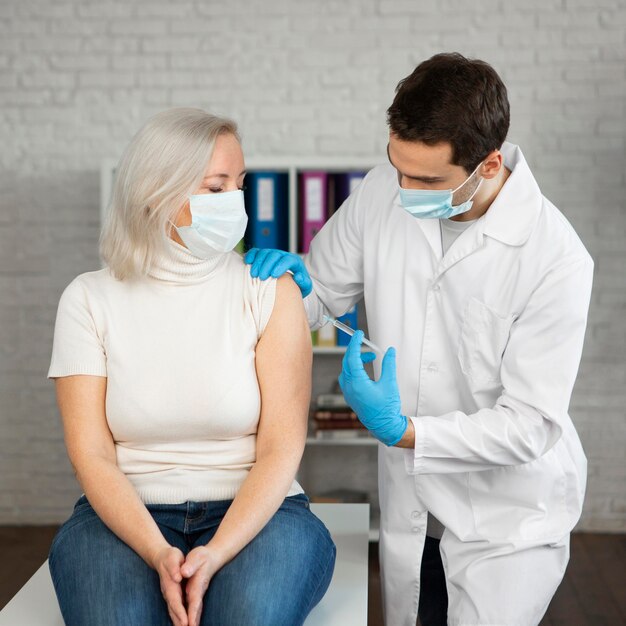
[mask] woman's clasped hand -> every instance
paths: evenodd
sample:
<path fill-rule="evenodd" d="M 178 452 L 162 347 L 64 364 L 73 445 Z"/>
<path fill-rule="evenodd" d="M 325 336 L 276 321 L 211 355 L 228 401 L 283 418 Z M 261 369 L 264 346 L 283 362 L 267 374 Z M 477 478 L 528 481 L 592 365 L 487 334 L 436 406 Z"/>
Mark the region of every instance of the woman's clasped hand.
<path fill-rule="evenodd" d="M 208 546 L 199 546 L 191 550 L 186 557 L 179 548 L 169 545 L 160 549 L 153 558 L 152 565 L 159 575 L 161 592 L 167 604 L 169 614 L 174 626 L 199 626 L 204 596 L 209 586 L 211 579 L 221 566 L 218 556 L 215 551 Z"/>

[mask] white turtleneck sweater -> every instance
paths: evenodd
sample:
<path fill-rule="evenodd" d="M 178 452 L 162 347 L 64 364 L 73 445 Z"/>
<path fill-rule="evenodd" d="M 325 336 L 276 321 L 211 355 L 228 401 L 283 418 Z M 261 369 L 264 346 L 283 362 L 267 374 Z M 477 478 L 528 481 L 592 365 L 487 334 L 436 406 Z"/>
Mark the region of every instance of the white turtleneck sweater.
<path fill-rule="evenodd" d="M 195 257 L 184 247 L 170 240 L 171 257 L 159 259 L 149 276 L 136 281 L 117 281 L 108 268 L 78 275 L 63 292 L 58 308 L 49 378 L 81 374 L 107 377 L 106 418 L 115 443 L 118 466 L 130 480 L 144 504 L 233 499 L 256 460 L 256 435 L 260 414 L 261 400 L 255 366 L 255 348 L 273 309 L 277 281 L 253 279 L 239 254 L 232 252 L 205 261 Z M 288 495 L 302 493 L 302 488 L 294 481 Z"/>

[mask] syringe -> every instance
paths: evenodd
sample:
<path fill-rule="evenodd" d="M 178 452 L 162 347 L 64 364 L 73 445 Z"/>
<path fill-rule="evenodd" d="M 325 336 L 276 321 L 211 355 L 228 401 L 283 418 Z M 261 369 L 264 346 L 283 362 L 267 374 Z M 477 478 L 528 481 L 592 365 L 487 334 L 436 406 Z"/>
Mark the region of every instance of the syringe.
<path fill-rule="evenodd" d="M 324 314 L 324 320 L 333 324 L 337 328 L 350 336 L 354 335 L 355 331 L 354 329 L 331 317 Z M 383 354 L 383 351 L 371 341 L 365 338 L 364 337 L 362 343 L 380 354 Z"/>

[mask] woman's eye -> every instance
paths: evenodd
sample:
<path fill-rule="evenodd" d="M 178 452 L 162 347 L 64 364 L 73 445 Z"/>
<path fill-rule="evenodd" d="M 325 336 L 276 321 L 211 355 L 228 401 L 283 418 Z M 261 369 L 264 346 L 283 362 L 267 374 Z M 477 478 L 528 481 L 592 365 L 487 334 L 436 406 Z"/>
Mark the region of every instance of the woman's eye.
<path fill-rule="evenodd" d="M 209 191 L 213 193 L 218 193 L 223 191 L 224 190 L 220 187 L 221 188 L 213 188 L 209 187 Z"/>

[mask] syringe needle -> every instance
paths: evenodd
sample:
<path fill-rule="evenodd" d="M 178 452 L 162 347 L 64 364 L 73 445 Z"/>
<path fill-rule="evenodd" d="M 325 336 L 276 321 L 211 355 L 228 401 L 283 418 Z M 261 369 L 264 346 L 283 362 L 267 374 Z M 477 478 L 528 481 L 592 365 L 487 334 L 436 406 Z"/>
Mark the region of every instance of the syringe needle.
<path fill-rule="evenodd" d="M 339 321 L 326 315 L 325 314 L 324 319 L 328 322 L 330 322 L 337 328 L 350 336 L 354 335 L 355 330 Z M 372 349 L 381 354 L 383 353 L 379 347 L 369 340 L 363 337 L 362 343 L 368 346 Z"/>

